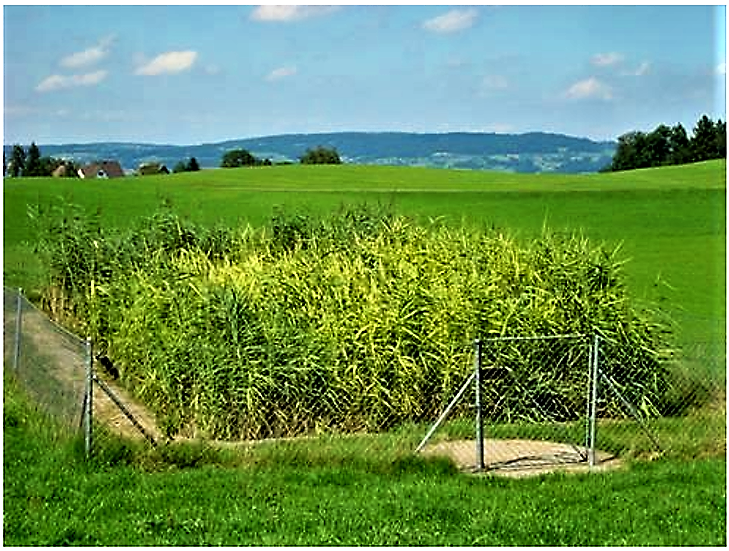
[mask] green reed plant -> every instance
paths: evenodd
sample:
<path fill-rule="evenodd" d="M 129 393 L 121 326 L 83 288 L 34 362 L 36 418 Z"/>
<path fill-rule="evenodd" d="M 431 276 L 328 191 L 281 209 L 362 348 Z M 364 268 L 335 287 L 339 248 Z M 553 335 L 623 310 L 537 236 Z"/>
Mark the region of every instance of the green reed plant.
<path fill-rule="evenodd" d="M 361 207 L 326 218 L 278 213 L 268 227 L 206 230 L 165 211 L 145 220 L 130 232 L 96 236 L 97 245 L 83 250 L 94 258 L 72 296 L 75 312 L 119 365 L 123 381 L 155 410 L 168 433 L 232 439 L 295 435 L 323 431 L 379 431 L 399 424 L 435 418 L 471 370 L 470 342 L 477 337 L 579 333 L 602 336 L 606 343 L 624 352 L 624 361 L 612 367 L 612 377 L 646 404 L 660 402 L 666 371 L 658 356 L 665 346 L 665 329 L 653 312 L 635 306 L 626 292 L 619 250 L 607 251 L 577 234 L 555 234 L 545 229 L 538 238 L 522 242 L 503 231 L 445 227 L 436 221 L 421 226 L 386 211 Z M 583 343 L 563 363 L 559 380 L 544 375 L 539 363 L 556 361 L 548 348 L 532 357 L 509 351 L 509 363 L 526 374 L 544 397 L 557 393 L 575 403 L 584 398 L 584 384 L 575 371 L 585 369 Z M 50 279 L 65 294 L 62 248 L 51 248 Z M 523 415 L 533 404 L 516 399 L 505 405 L 504 418 Z"/>

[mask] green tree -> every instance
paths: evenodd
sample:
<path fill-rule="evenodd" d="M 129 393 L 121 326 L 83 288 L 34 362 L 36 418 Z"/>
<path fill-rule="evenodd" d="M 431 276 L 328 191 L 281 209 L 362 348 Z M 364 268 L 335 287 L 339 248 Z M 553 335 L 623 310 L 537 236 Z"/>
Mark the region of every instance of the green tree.
<path fill-rule="evenodd" d="M 645 146 L 645 155 L 647 166 L 661 166 L 667 164 L 670 156 L 670 142 L 671 130 L 668 126 L 661 124 L 654 130 L 646 135 Z"/>
<path fill-rule="evenodd" d="M 716 158 L 727 158 L 726 137 L 726 125 L 724 121 L 718 120 L 715 126 L 715 148 Z"/>
<path fill-rule="evenodd" d="M 22 176 L 36 177 L 34 176 L 43 176 L 43 166 L 41 160 L 41 154 L 40 150 L 36 144 L 32 142 L 28 150 L 26 160 L 25 169 Z"/>
<path fill-rule="evenodd" d="M 199 171 L 200 167 L 195 157 L 191 157 L 186 167 L 186 171 L 192 172 Z"/>
<path fill-rule="evenodd" d="M 53 172 L 60 166 L 64 165 L 63 160 L 50 157 L 41 157 L 39 163 L 39 168 L 37 176 L 52 176 Z"/>
<path fill-rule="evenodd" d="M 319 146 L 313 149 L 308 149 L 304 155 L 300 159 L 301 164 L 341 164 L 341 159 L 336 149 L 334 148 L 326 148 L 322 146 Z"/>
<path fill-rule="evenodd" d="M 713 121 L 707 115 L 703 115 L 697 124 L 693 131 L 693 135 L 691 141 L 692 156 L 694 161 L 702 161 L 716 158 L 716 136 L 717 132 Z"/>
<path fill-rule="evenodd" d="M 691 162 L 692 154 L 690 141 L 687 133 L 683 125 L 679 123 L 672 127 L 669 139 L 670 154 L 669 155 L 669 164 L 683 164 Z"/>
<path fill-rule="evenodd" d="M 13 146 L 10 164 L 10 175 L 13 177 L 18 177 L 22 175 L 25 170 L 26 156 L 25 150 L 19 145 L 17 144 Z"/>
<path fill-rule="evenodd" d="M 647 137 L 645 133 L 638 131 L 633 131 L 625 134 L 619 137 L 617 146 L 611 166 L 612 171 L 630 170 L 649 166 L 646 150 Z"/>
<path fill-rule="evenodd" d="M 646 134 L 638 131 L 630 132 L 619 137 L 616 151 L 611 164 L 602 171 L 614 171 L 693 162 L 726 157 L 726 124 L 720 120 L 715 124 L 707 115 L 702 115 L 693 131 L 693 135 L 690 139 L 681 123 L 671 127 L 661 124 L 653 131 Z"/>
<path fill-rule="evenodd" d="M 174 173 L 187 172 L 192 172 L 199 171 L 200 167 L 195 157 L 191 157 L 188 162 L 180 161 L 174 166 L 173 171 Z"/>
<path fill-rule="evenodd" d="M 226 152 L 223 156 L 221 164 L 221 168 L 232 168 L 248 166 L 255 166 L 257 162 L 256 158 L 248 151 L 244 149 L 236 149 Z"/>

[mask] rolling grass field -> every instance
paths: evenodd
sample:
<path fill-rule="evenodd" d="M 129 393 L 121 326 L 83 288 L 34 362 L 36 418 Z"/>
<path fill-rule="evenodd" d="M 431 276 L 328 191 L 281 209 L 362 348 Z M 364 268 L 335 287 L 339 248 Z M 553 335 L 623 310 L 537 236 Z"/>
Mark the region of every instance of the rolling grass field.
<path fill-rule="evenodd" d="M 4 184 L 4 283 L 32 288 L 37 268 L 25 242 L 32 239 L 26 211 L 28 204 L 50 205 L 60 197 L 101 212 L 104 225 L 125 226 L 138 216 L 151 214 L 167 199 L 176 211 L 198 222 L 261 225 L 269 220 L 277 208 L 316 213 L 330 212 L 343 204 L 376 203 L 387 205 L 397 212 L 423 220 L 440 217 L 449 223 L 504 227 L 526 236 L 537 234 L 545 224 L 554 230 L 581 231 L 592 240 L 621 246 L 635 297 L 665 298 L 665 305 L 678 323 L 678 331 L 683 342 L 723 340 L 725 332 L 725 221 L 726 167 L 724 160 L 691 165 L 617 173 L 582 175 L 519 175 L 488 172 L 388 167 L 338 166 L 292 166 L 218 170 L 107 181 L 47 179 L 5 179 Z M 655 286 L 657 280 L 667 284 Z"/>
<path fill-rule="evenodd" d="M 333 456 L 314 447 L 283 447 L 278 451 L 245 458 L 222 455 L 194 447 L 172 451 L 140 451 L 123 442 L 103 449 L 92 463 L 84 463 L 78 442 L 57 433 L 58 429 L 29 403 L 10 377 L 4 379 L 4 545 L 551 545 L 650 545 L 655 546 L 726 545 L 726 461 L 723 446 L 699 445 L 701 421 L 687 427 L 667 422 L 659 439 L 675 439 L 674 453 L 654 462 L 631 462 L 621 471 L 596 475 L 550 475 L 520 480 L 463 476 L 445 462 L 412 458 L 390 442 L 408 443 L 414 435 L 386 435 L 339 446 Z M 281 167 L 216 171 L 113 181 L 10 179 L 4 181 L 4 283 L 32 290 L 39 284 L 39 269 L 33 257 L 27 205 L 52 205 L 59 196 L 100 211 L 104 225 L 125 226 L 138 216 L 152 214 L 165 199 L 180 213 L 200 222 L 262 225 L 279 208 L 315 213 L 329 212 L 341 205 L 380 202 L 400 213 L 424 220 L 441 216 L 447 223 L 503 227 L 529 237 L 546 225 L 555 230 L 579 230 L 596 242 L 621 243 L 634 296 L 659 299 L 676 320 L 680 338 L 687 343 L 725 340 L 725 162 L 710 162 L 688 166 L 583 176 L 510 174 L 387 167 Z M 658 278 L 670 286 L 654 286 Z"/>

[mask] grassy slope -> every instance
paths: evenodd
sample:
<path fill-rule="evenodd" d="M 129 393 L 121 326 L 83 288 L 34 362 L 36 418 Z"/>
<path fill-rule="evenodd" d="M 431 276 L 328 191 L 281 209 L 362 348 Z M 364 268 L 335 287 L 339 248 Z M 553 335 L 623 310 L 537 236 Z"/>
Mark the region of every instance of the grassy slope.
<path fill-rule="evenodd" d="M 622 243 L 624 256 L 630 259 L 627 269 L 636 296 L 655 298 L 654 283 L 659 276 L 673 288 L 660 287 L 659 294 L 666 296 L 686 342 L 723 339 L 725 332 L 725 162 L 711 162 L 685 166 L 607 174 L 581 175 L 519 175 L 489 172 L 387 167 L 337 166 L 295 166 L 215 171 L 102 182 L 71 180 L 4 180 L 4 272 L 6 284 L 30 286 L 36 267 L 26 248 L 17 244 L 30 238 L 25 212 L 27 204 L 48 203 L 61 195 L 101 211 L 106 224 L 123 225 L 140 215 L 152 213 L 167 197 L 179 211 L 199 221 L 261 224 L 268 220 L 276 207 L 302 208 L 313 212 L 330 211 L 343 203 L 380 202 L 394 206 L 397 211 L 422 218 L 443 217 L 451 223 L 498 225 L 527 235 L 537 233 L 545 223 L 555 229 L 580 230 L 593 239 L 614 245 Z"/>

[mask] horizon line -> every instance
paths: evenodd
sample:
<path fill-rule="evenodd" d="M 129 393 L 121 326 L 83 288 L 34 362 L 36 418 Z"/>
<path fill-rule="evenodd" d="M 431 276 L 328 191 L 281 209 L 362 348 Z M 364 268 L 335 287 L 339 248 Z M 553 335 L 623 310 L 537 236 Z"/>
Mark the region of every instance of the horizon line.
<path fill-rule="evenodd" d="M 221 139 L 217 141 L 208 141 L 197 143 L 171 143 L 144 141 L 134 141 L 114 140 L 47 142 L 36 142 L 32 140 L 26 144 L 35 143 L 39 146 L 79 146 L 105 144 L 112 145 L 134 145 L 164 147 L 198 147 L 215 145 L 230 142 L 296 136 L 310 136 L 348 134 L 377 135 L 406 135 L 429 136 L 466 135 L 513 136 L 540 135 L 557 136 L 590 141 L 594 143 L 616 143 L 617 139 L 598 139 L 559 132 L 534 130 L 522 132 L 506 132 L 463 130 L 443 131 L 439 132 L 431 131 L 370 130 L 343 130 L 339 131 L 299 132 L 286 132 L 278 134 L 258 135 L 243 137 Z M 10 143 L 3 143 L 3 147 L 12 147 L 16 145 L 25 145 L 21 142 L 14 141 Z"/>

